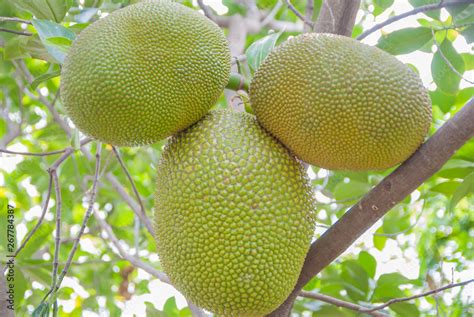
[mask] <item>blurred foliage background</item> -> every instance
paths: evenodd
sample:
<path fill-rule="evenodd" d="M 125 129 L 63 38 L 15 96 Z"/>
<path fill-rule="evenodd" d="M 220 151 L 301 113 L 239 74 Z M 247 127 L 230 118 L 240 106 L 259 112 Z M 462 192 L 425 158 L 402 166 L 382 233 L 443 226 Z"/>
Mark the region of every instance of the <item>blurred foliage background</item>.
<path fill-rule="evenodd" d="M 355 245 L 308 284 L 305 289 L 363 305 L 380 303 L 390 299 L 415 294 L 473 277 L 474 268 L 474 195 L 474 139 L 456 153 L 446 165 L 358 240 Z M 79 140 L 83 138 L 64 114 L 59 94 L 60 66 L 69 47 L 78 33 L 93 21 L 136 1 L 122 0 L 0 0 L 0 17 L 18 17 L 32 24 L 7 21 L 0 22 L 0 148 L 37 153 L 61 150 L 71 146 L 77 149 Z M 191 312 L 179 294 L 121 258 L 96 219 L 92 216 L 68 274 L 58 294 L 59 316 L 131 316 L 133 312 L 138 315 L 157 316 L 190 316 Z M 417 15 L 408 27 L 402 19 L 394 28 L 372 34 L 367 41 L 406 61 L 408 56 L 414 56 L 409 62 L 415 71 L 419 71 L 430 91 L 434 114 L 431 135 L 474 94 L 473 75 L 474 5 L 463 5 Z M 48 189 L 49 177 L 47 170 L 59 156 L 23 156 L 2 154 L 0 168 L 0 220 L 0 261 L 4 266 L 7 203 L 15 206 L 15 221 L 18 245 L 38 221 Z M 136 202 L 127 178 L 108 145 L 103 146 L 99 188 L 95 207 L 111 227 L 125 251 L 160 270 L 153 238 L 139 222 L 130 207 Z M 16 259 L 15 302 L 17 316 L 32 315 L 50 288 L 55 224 L 54 218 L 55 198 L 53 192 L 44 223 Z M 58 261 L 62 270 L 83 219 L 95 169 L 94 156 L 96 144 L 92 142 L 84 147 L 89 156 L 78 150 L 60 166 L 59 173 L 63 206 L 61 247 Z M 390 172 L 336 172 L 310 167 L 308 171 L 313 183 L 318 201 L 318 225 L 315 238 L 328 228 L 353 204 Z M 259 32 L 246 35 L 247 62 L 241 62 L 242 73 L 249 78 L 258 64 L 256 53 L 267 53 L 272 47 L 303 29 L 301 22 L 281 0 L 257 0 L 256 4 L 263 17 L 272 13 L 274 20 L 290 22 L 293 27 L 271 36 L 271 26 L 263 26 Z M 455 288 L 436 295 L 390 306 L 389 312 L 395 316 L 473 316 L 473 289 L 471 285 L 464 288 Z M 152 216 L 155 168 L 165 141 L 151 146 L 119 149 L 143 200 L 147 215 Z M 363 0 L 352 36 L 357 36 L 374 24 L 398 13 L 397 6 L 405 9 L 437 2 L 428 0 Z M 314 300 L 299 298 L 293 310 L 295 316 L 355 316 L 359 313 Z M 249 1 L 207 1 L 221 17 L 247 15 Z M 301 12 L 305 11 L 306 1 L 296 0 L 292 4 Z M 182 4 L 200 10 L 195 1 L 182 0 Z M 216 107 L 228 107 L 223 94 Z M 315 0 L 315 18 L 321 6 L 321 0 Z"/>

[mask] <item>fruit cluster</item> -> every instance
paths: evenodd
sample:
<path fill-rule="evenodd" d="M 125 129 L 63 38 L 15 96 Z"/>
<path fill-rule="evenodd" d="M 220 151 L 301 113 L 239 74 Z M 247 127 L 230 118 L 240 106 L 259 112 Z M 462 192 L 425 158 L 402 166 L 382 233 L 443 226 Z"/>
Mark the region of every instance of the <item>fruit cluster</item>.
<path fill-rule="evenodd" d="M 404 161 L 422 143 L 431 122 L 431 109 L 427 93 L 417 75 L 408 67 L 379 49 L 361 44 L 353 39 L 327 34 L 304 34 L 288 40 L 272 51 L 257 71 L 250 85 L 250 102 L 257 116 L 226 110 L 210 111 L 228 82 L 230 73 L 230 53 L 223 31 L 198 12 L 169 0 L 150 0 L 126 7 L 94 23 L 83 31 L 74 43 L 62 68 L 61 93 L 66 111 L 78 129 L 90 137 L 118 146 L 147 145 L 170 136 L 157 170 L 157 186 L 155 200 L 156 241 L 161 264 L 175 286 L 197 305 L 223 316 L 262 316 L 271 312 L 283 302 L 295 285 L 314 231 L 315 209 L 313 194 L 304 166 L 297 158 L 323 168 L 351 170 L 385 169 Z"/>

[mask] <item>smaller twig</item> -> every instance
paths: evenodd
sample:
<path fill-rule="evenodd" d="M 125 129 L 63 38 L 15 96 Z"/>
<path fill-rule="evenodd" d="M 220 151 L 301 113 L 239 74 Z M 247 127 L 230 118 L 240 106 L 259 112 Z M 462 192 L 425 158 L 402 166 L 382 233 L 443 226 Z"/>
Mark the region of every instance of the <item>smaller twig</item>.
<path fill-rule="evenodd" d="M 431 30 L 433 38 L 433 42 L 435 45 L 437 49 L 437 51 L 440 55 L 445 63 L 451 70 L 454 73 L 460 78 L 465 81 L 471 84 L 474 84 L 474 81 L 471 81 L 463 77 L 463 75 L 457 71 L 451 63 L 446 57 L 442 51 L 440 46 L 436 39 L 434 29 L 433 31 L 433 27 Z"/>
<path fill-rule="evenodd" d="M 372 316 L 379 317 L 385 317 L 390 316 L 379 312 L 367 312 L 365 307 L 349 302 L 345 301 L 332 297 L 323 294 L 313 293 L 314 292 L 300 291 L 299 296 L 307 298 L 315 299 L 321 301 L 340 307 L 352 310 L 358 312 L 364 311 L 368 314 Z"/>
<path fill-rule="evenodd" d="M 436 289 L 432 290 L 416 295 L 408 297 L 398 298 L 392 299 L 381 305 L 368 309 L 361 310 L 361 312 L 368 313 L 383 309 L 395 303 L 401 302 L 408 301 L 422 297 L 424 297 L 439 293 L 439 292 L 456 287 L 459 287 L 467 285 L 473 282 L 474 282 L 474 278 L 466 281 L 457 283 L 452 283 Z"/>
<path fill-rule="evenodd" d="M 210 19 L 210 20 L 215 21 L 215 17 L 213 13 L 211 8 L 203 3 L 203 0 L 197 0 L 198 5 L 203 11 L 205 16 Z"/>
<path fill-rule="evenodd" d="M 416 15 L 416 14 L 436 10 L 445 7 L 454 6 L 464 4 L 468 4 L 473 2 L 473 0 L 460 0 L 455 2 L 450 2 L 444 3 L 444 1 L 440 1 L 439 3 L 435 4 L 431 4 L 423 6 L 420 6 L 404 13 L 390 18 L 381 23 L 376 25 L 369 29 L 364 32 L 355 39 L 361 40 L 365 38 L 369 35 L 382 28 L 386 26 L 409 16 Z"/>
<path fill-rule="evenodd" d="M 97 186 L 100 168 L 101 143 L 99 141 L 97 145 L 96 161 L 96 165 L 93 183 L 92 188 L 90 195 L 88 209 L 87 209 L 80 229 L 74 241 L 73 247 L 69 254 L 68 258 L 64 267 L 59 277 L 58 282 L 54 291 L 56 292 L 59 288 L 65 276 L 66 276 L 73 259 L 81 238 L 84 234 L 87 223 L 92 213 L 92 209 L 95 202 L 96 197 L 97 193 Z"/>
<path fill-rule="evenodd" d="M 40 156 L 38 157 L 53 155 L 64 153 L 67 149 L 71 149 L 71 147 L 70 147 L 63 149 L 54 151 L 39 153 L 28 152 L 24 152 L 12 151 L 4 149 L 0 149 L 0 153 L 12 154 L 16 155 L 29 156 Z M 89 138 L 86 138 L 80 142 L 81 146 L 85 145 L 91 142 L 93 140 Z"/>
<path fill-rule="evenodd" d="M 15 17 L 0 17 L 0 22 L 12 22 L 23 23 L 31 25 L 32 24 L 31 21 L 22 19 Z"/>
<path fill-rule="evenodd" d="M 285 2 L 288 8 L 302 21 L 306 24 L 313 29 L 314 25 L 314 23 L 310 21 L 307 20 L 295 7 L 291 4 L 290 0 L 285 0 Z"/>
<path fill-rule="evenodd" d="M 261 29 L 262 28 L 267 25 L 272 21 L 273 21 L 280 8 L 281 8 L 283 4 L 281 1 L 282 0 L 278 0 L 274 7 L 272 9 L 268 14 L 262 21 L 260 24 Z"/>
<path fill-rule="evenodd" d="M 238 63 L 239 62 L 243 62 L 247 60 L 247 56 L 245 54 L 241 54 L 243 55 L 233 56 L 232 59 L 231 64 L 233 65 Z"/>
<path fill-rule="evenodd" d="M 121 257 L 129 262 L 134 266 L 142 269 L 153 276 L 157 278 L 164 283 L 171 284 L 168 276 L 164 273 L 157 270 L 148 264 L 145 263 L 133 256 L 127 253 L 121 245 L 118 239 L 115 235 L 112 229 L 108 223 L 103 219 L 100 216 L 95 208 L 93 208 L 94 214 L 95 212 L 95 217 L 98 223 L 102 230 L 106 232 L 109 239 L 118 251 Z"/>
<path fill-rule="evenodd" d="M 26 36 L 31 36 L 34 34 L 29 32 L 24 31 L 20 31 L 3 28 L 0 28 L 0 32 L 5 32 L 19 35 Z"/>
<path fill-rule="evenodd" d="M 52 284 L 50 290 L 52 290 L 56 288 L 58 268 L 59 262 L 59 253 L 61 233 L 61 211 L 62 205 L 61 194 L 61 190 L 59 182 L 59 179 L 57 175 L 56 168 L 51 168 L 50 172 L 52 176 L 55 189 L 56 207 L 56 226 L 54 255 L 53 259 L 52 278 Z M 53 304 L 53 316 L 56 309 L 56 305 L 54 305 L 54 298 L 50 298 L 50 304 Z M 43 298 L 43 302 L 47 298 Z"/>
<path fill-rule="evenodd" d="M 129 172 L 122 159 L 118 150 L 114 145 L 112 148 L 115 156 L 130 183 L 135 196 L 138 202 L 140 207 L 140 211 L 137 215 L 141 221 L 147 228 L 150 233 L 154 236 L 154 229 L 146 215 L 145 210 L 140 194 L 139 194 L 135 184 Z"/>

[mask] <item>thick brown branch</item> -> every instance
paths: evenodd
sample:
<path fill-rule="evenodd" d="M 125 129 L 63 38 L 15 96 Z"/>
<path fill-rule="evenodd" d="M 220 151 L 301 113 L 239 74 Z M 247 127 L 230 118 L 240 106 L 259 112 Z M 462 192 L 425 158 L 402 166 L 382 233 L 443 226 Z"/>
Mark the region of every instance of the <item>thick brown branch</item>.
<path fill-rule="evenodd" d="M 346 212 L 344 216 L 332 226 L 317 240 L 312 244 L 306 258 L 301 274 L 293 292 L 282 306 L 271 316 L 284 316 L 283 312 L 288 313 L 294 300 L 304 285 L 314 276 L 338 257 L 359 237 L 388 212 L 392 208 L 407 196 L 442 167 L 451 156 L 465 143 L 474 136 L 474 97 L 455 115 L 449 120 L 408 159 L 375 187 L 355 205 Z"/>
<path fill-rule="evenodd" d="M 329 33 L 350 36 L 355 22 L 356 15 L 360 5 L 360 0 L 325 0 L 322 5 L 318 20 L 316 22 L 314 30 L 319 33 Z"/>
<path fill-rule="evenodd" d="M 369 312 L 365 307 L 349 302 L 345 301 L 332 297 L 322 294 L 309 292 L 305 291 L 301 291 L 299 295 L 301 297 L 309 298 L 321 301 L 340 307 L 348 309 L 359 312 L 365 312 L 371 316 L 380 317 L 386 317 L 389 316 L 380 312 L 372 311 Z"/>
<path fill-rule="evenodd" d="M 474 3 L 474 0 L 455 0 L 451 1 L 441 1 L 436 4 L 432 4 L 418 7 L 412 10 L 396 16 L 394 16 L 379 24 L 378 24 L 367 30 L 357 37 L 357 40 L 361 40 L 365 38 L 369 35 L 382 28 L 386 26 L 409 16 L 416 15 L 416 14 L 435 10 L 446 7 L 455 6 L 463 4 L 470 4 Z"/>

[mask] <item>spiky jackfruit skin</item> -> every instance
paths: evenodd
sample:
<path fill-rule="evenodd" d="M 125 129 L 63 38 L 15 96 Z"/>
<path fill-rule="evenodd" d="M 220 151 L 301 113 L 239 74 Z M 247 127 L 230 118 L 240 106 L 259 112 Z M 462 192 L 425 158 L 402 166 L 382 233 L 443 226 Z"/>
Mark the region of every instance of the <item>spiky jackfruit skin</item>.
<path fill-rule="evenodd" d="M 388 168 L 407 159 L 422 143 L 431 123 L 431 106 L 427 92 L 418 76 L 407 66 L 400 62 L 394 57 L 375 47 L 368 46 L 350 38 L 335 35 L 321 34 L 304 34 L 289 40 L 272 51 L 257 71 L 250 85 L 250 100 L 258 120 L 264 127 L 304 161 L 324 168 L 340 170 L 376 170 Z"/>
<path fill-rule="evenodd" d="M 201 14 L 178 3 L 167 1 L 144 1 L 121 9 L 94 23 L 82 31 L 71 47 L 62 69 L 61 86 L 61 94 L 66 111 L 74 123 L 84 134 L 110 144 L 121 146 L 135 146 L 153 143 L 187 127 L 195 122 L 208 112 L 224 89 L 230 74 L 230 53 L 226 39 L 221 29 Z"/>
<path fill-rule="evenodd" d="M 173 137 L 167 145 L 157 168 L 157 187 L 155 206 L 155 221 L 157 246 L 162 266 L 174 285 L 192 302 L 221 316 L 262 316 L 272 311 L 281 304 L 292 290 L 298 278 L 314 230 L 315 208 L 311 189 L 302 166 L 280 143 L 260 127 L 252 115 L 227 111 L 213 111 L 187 130 Z"/>

